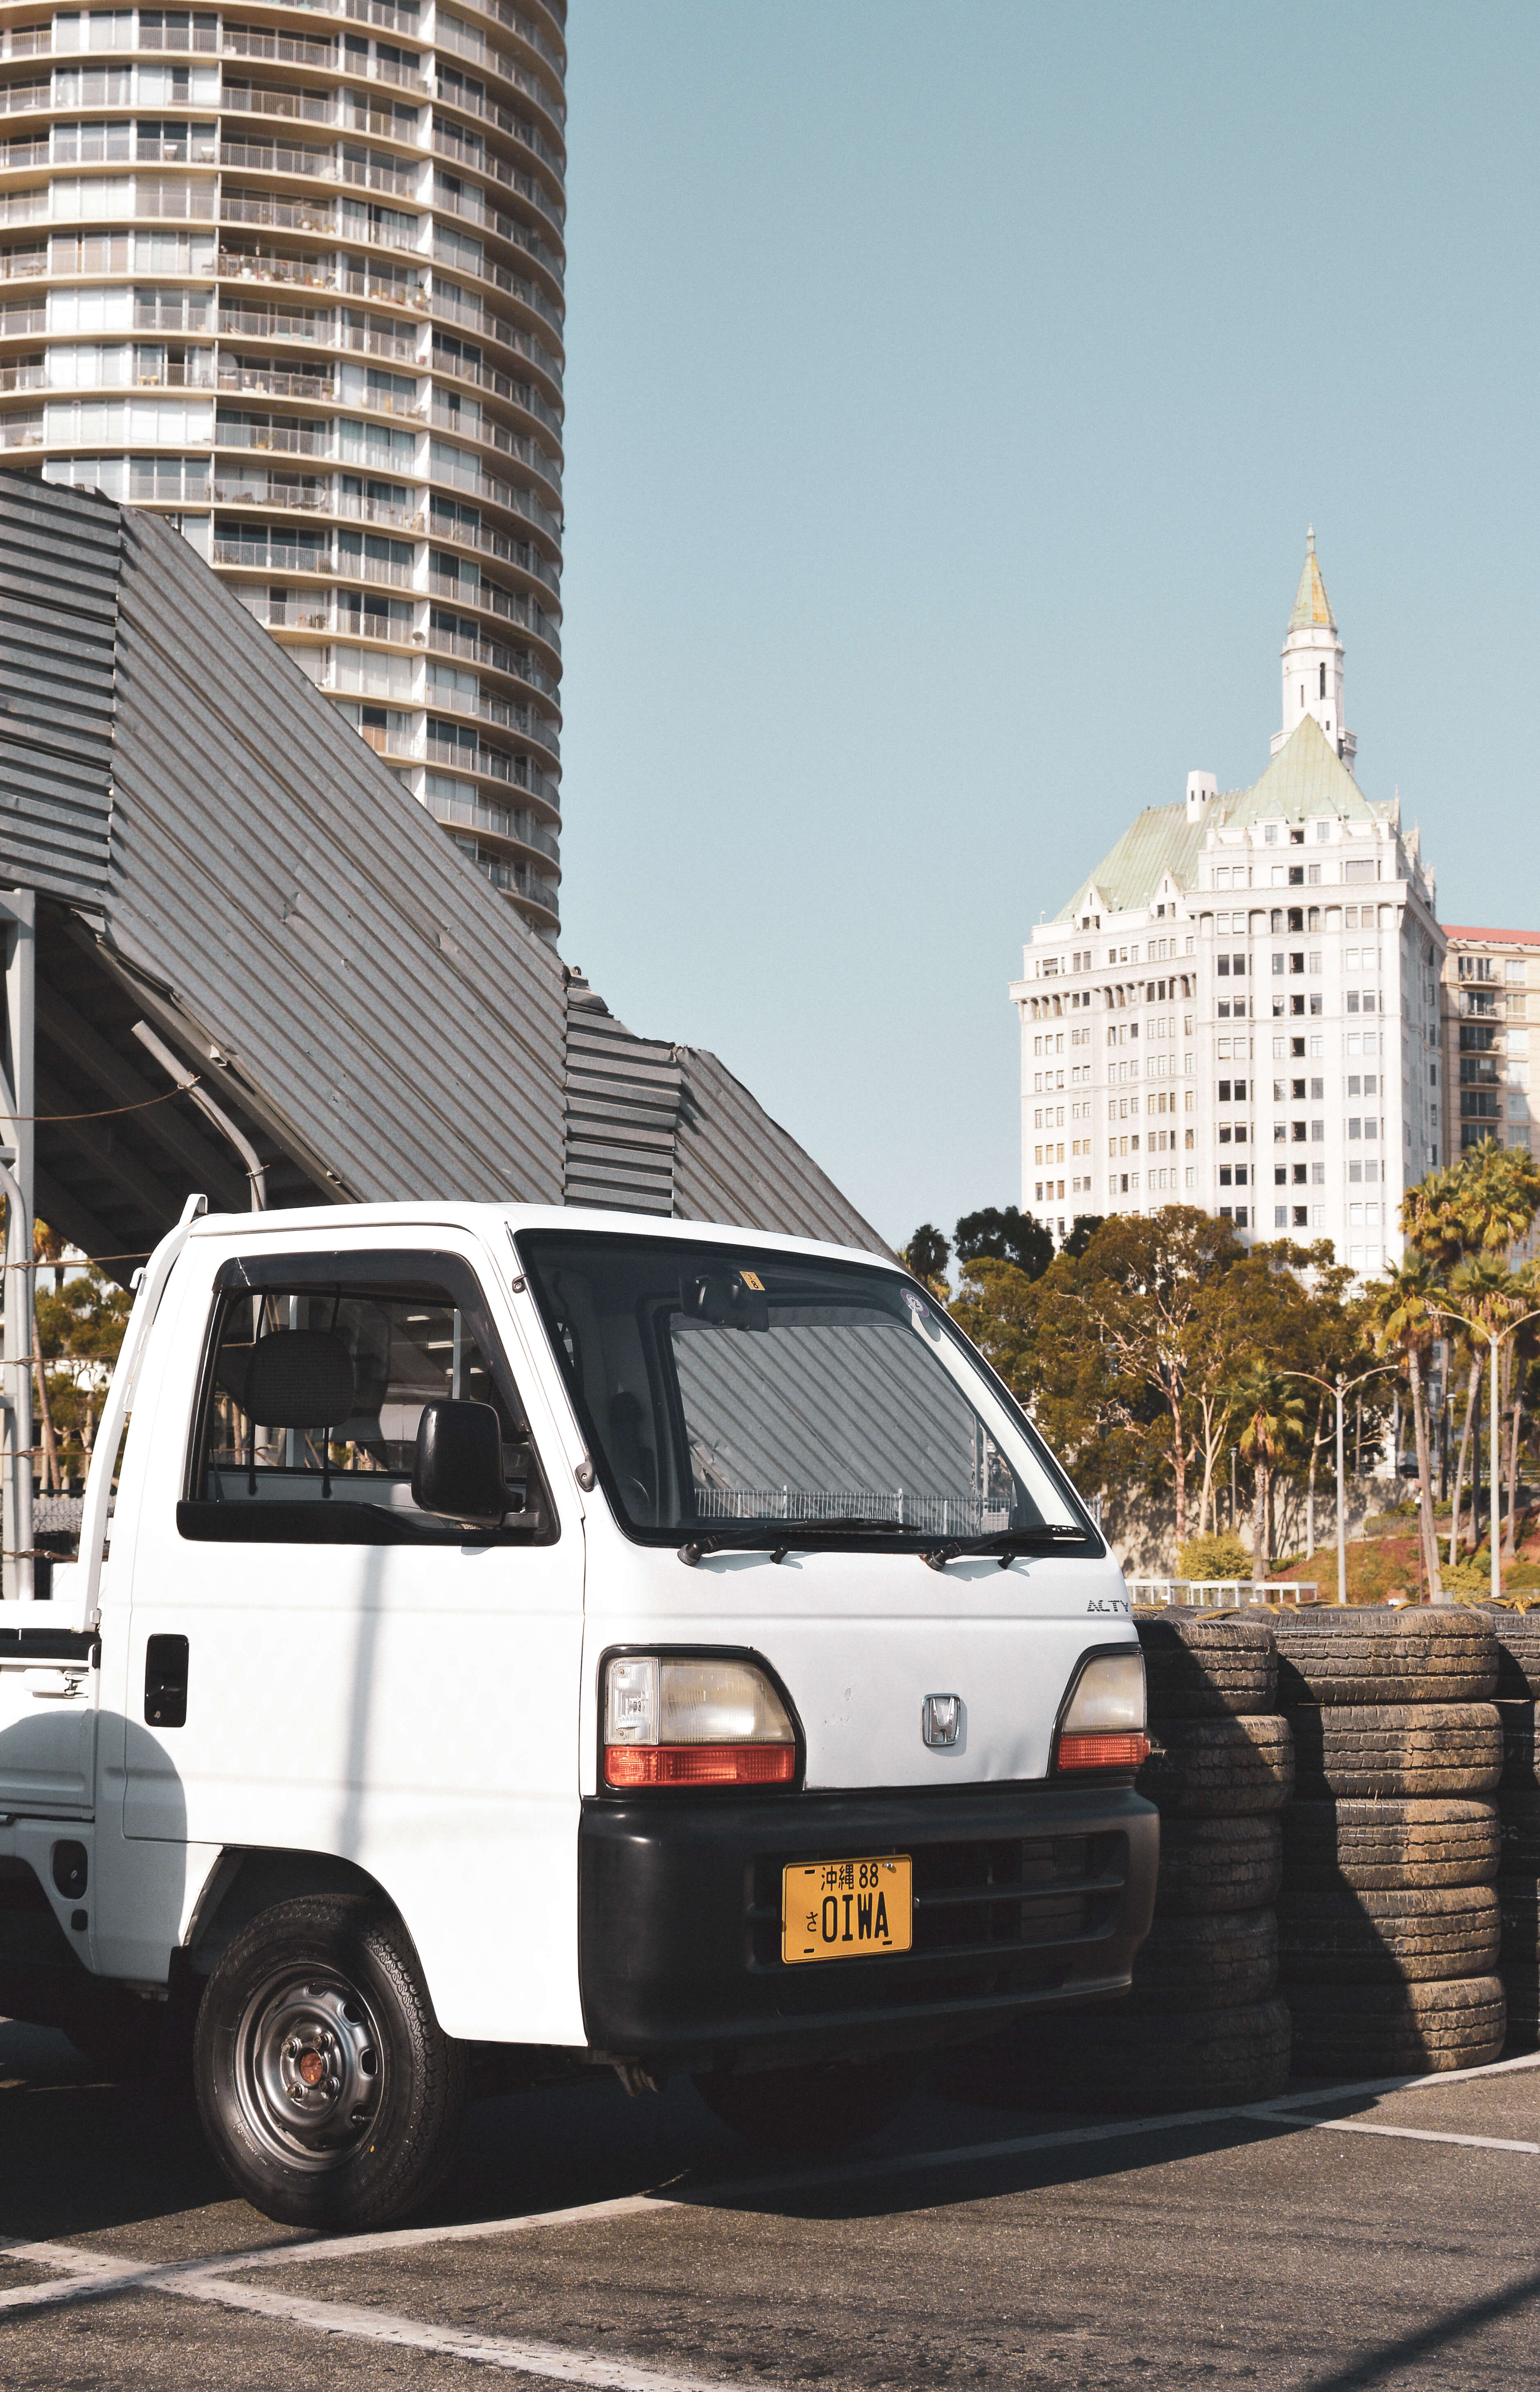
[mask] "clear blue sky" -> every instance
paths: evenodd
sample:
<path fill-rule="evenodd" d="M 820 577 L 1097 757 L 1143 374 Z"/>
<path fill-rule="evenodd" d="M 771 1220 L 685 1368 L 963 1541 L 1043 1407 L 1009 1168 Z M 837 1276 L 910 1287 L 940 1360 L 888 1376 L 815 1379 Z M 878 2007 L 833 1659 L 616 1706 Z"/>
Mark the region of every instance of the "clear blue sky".
<path fill-rule="evenodd" d="M 1193 766 L 1236 787 L 1259 775 L 1279 715 L 1277 656 L 1311 520 L 1345 647 L 1361 785 L 1420 820 L 1444 919 L 1540 927 L 1540 809 L 1536 805 L 1536 111 L 1540 16 L 1533 6 L 962 6 L 898 0 L 572 0 L 563 945 L 634 1029 L 716 1049 L 890 1238 L 1019 1194 L 1016 1016 L 1005 996 L 1031 922 L 1057 909 L 1137 809 L 1177 799 Z"/>

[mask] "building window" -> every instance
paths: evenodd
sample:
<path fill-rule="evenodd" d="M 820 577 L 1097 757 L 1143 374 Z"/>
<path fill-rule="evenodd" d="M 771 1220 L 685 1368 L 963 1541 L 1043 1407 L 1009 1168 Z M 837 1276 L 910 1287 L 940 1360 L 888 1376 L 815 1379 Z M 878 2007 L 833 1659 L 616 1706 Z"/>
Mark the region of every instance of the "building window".
<path fill-rule="evenodd" d="M 1323 701 L 1326 694 L 1326 665 L 1322 659 L 1319 669 L 1319 696 Z"/>

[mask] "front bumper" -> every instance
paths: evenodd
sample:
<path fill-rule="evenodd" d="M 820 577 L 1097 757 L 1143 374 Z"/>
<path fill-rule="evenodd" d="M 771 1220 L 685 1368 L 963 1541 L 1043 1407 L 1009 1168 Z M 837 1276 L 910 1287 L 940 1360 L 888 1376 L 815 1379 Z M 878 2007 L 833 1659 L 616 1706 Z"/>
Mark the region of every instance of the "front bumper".
<path fill-rule="evenodd" d="M 751 2067 L 880 2054 L 980 2034 L 1031 2008 L 1062 2008 L 1126 1989 L 1134 1951 L 1149 1929 L 1158 1852 L 1157 1813 L 1126 1784 L 1065 1787 L 1022 1784 L 936 1793 L 667 1795 L 585 1801 L 579 1837 L 580 1976 L 587 2039 L 593 2054 L 661 2068 Z M 782 1871 L 787 1864 L 906 1852 L 914 1859 L 914 1945 L 909 1954 L 787 1967 L 781 1959 Z"/>

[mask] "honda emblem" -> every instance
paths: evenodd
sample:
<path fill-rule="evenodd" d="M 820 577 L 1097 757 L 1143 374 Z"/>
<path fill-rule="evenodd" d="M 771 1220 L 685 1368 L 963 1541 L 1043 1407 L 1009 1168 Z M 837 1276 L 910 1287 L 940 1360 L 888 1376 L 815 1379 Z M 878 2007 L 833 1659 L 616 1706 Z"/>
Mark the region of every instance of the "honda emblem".
<path fill-rule="evenodd" d="M 957 1745 L 962 1730 L 964 1711 L 963 1697 L 954 1694 L 930 1694 L 924 1699 L 922 1714 L 922 1731 L 924 1743 L 930 1748 L 949 1748 Z"/>

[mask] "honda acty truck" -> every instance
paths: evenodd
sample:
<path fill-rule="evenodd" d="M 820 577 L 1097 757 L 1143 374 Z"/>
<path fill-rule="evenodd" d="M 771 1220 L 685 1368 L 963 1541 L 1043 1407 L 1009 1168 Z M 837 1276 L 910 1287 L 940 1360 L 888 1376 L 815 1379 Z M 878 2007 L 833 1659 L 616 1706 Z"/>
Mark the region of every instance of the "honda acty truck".
<path fill-rule="evenodd" d="M 447 2167 L 467 2091 L 490 2062 L 500 2084 L 615 2070 L 633 2091 L 691 2071 L 720 2114 L 750 2135 L 825 2144 L 872 2129 L 901 2097 L 917 2052 L 1124 1988 L 1152 1907 L 1157 1817 L 1132 1787 L 1145 1748 L 1144 1670 L 1119 1566 L 1019 1407 L 924 1285 L 873 1254 L 757 1232 L 594 1211 L 423 1202 L 212 1217 L 197 1197 L 143 1271 L 90 1466 L 78 1560 L 56 1570 L 52 1599 L 0 1605 L 0 2009 L 61 2023 L 87 2050 L 132 2019 L 187 2017 L 201 2120 L 239 2191 L 278 2220 L 369 2226 L 420 2204 Z"/>

